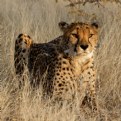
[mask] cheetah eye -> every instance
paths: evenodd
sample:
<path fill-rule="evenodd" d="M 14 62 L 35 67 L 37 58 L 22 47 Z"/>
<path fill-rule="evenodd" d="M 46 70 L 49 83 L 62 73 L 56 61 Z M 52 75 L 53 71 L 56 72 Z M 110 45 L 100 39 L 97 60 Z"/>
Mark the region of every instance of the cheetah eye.
<path fill-rule="evenodd" d="M 73 33 L 72 36 L 75 36 L 73 37 L 78 38 L 78 35 Z"/>
<path fill-rule="evenodd" d="M 89 37 L 90 38 L 95 34 L 90 34 Z"/>

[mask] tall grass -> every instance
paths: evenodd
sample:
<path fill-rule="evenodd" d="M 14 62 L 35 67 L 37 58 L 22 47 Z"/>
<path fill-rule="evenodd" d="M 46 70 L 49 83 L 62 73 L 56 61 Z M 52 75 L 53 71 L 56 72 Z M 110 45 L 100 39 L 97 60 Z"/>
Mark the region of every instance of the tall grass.
<path fill-rule="evenodd" d="M 89 16 L 79 16 L 72 13 L 72 8 L 65 7 L 67 3 L 60 0 L 57 4 L 54 0 L 4 0 L 0 0 L 0 83 L 1 81 L 0 90 L 0 107 L 1 113 L 0 120 L 3 121 L 39 121 L 90 121 L 101 120 L 110 121 L 121 121 L 121 31 L 121 13 L 120 15 L 121 10 L 119 6 L 113 3 L 108 3 L 103 7 L 99 7 L 91 4 L 87 4 L 84 6 L 78 6 L 91 16 L 92 13 L 95 17 L 95 20 L 99 22 L 100 30 L 99 41 L 99 45 L 96 52 L 96 65 L 98 76 L 98 81 L 99 85 L 97 91 L 99 105 L 100 115 L 92 118 L 87 116 L 83 112 L 79 113 L 78 105 L 74 106 L 70 111 L 66 102 L 63 107 L 59 111 L 57 106 L 52 106 L 49 104 L 44 105 L 41 99 L 41 89 L 36 92 L 31 92 L 31 88 L 29 86 L 29 82 L 26 70 L 24 75 L 25 81 L 26 79 L 25 85 L 22 89 L 18 90 L 18 84 L 19 80 L 16 76 L 14 72 L 14 62 L 13 58 L 14 52 L 14 44 L 15 40 L 19 33 L 27 33 L 33 38 L 35 42 L 46 42 L 58 37 L 61 33 L 58 27 L 58 22 L 63 21 L 71 22 L 74 21 L 81 21 L 86 22 L 93 21 L 94 19 Z"/>

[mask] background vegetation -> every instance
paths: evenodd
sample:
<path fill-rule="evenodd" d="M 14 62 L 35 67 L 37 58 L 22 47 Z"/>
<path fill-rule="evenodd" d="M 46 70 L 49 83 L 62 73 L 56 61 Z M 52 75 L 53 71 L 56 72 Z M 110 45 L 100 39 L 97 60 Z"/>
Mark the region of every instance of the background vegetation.
<path fill-rule="evenodd" d="M 119 2 L 101 2 L 99 6 L 93 2 L 90 1 L 85 4 L 72 4 L 71 0 L 64 0 L 66 1 L 58 0 L 11 0 L 0 0 L 0 114 L 0 120 L 3 121 L 81 121 L 117 121 L 121 121 L 121 7 Z M 39 90 L 35 93 L 31 93 L 31 89 L 29 87 L 29 83 L 26 70 L 24 76 L 26 80 L 25 85 L 21 90 L 18 90 L 18 83 L 19 79 L 15 75 L 13 61 L 14 50 L 14 46 L 15 40 L 19 33 L 27 33 L 33 38 L 35 42 L 46 42 L 51 40 L 57 37 L 62 34 L 58 27 L 58 22 L 63 21 L 71 22 L 76 21 L 91 22 L 95 21 L 99 23 L 100 29 L 99 41 L 99 45 L 96 52 L 96 66 L 98 74 L 98 82 L 100 86 L 98 88 L 98 98 L 100 114 L 95 117 L 91 118 L 91 117 L 87 118 L 87 115 L 84 115 L 83 111 L 79 114 L 79 107 L 75 106 L 70 110 L 67 104 L 64 105 L 61 110 L 58 110 L 57 106 L 55 107 L 48 105 L 43 105 L 43 102 L 41 100 L 41 91 Z M 74 0 L 73 2 L 78 2 L 78 0 Z M 78 104 L 78 101 L 75 103 Z"/>

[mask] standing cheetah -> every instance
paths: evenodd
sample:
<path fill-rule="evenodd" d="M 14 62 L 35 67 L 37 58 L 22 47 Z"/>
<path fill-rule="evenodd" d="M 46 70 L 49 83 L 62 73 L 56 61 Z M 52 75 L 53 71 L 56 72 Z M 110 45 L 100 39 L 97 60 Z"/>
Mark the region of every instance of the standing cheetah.
<path fill-rule="evenodd" d="M 31 79 L 31 84 L 39 85 L 40 84 L 42 86 L 43 90 L 43 94 L 52 98 L 57 99 L 71 99 L 77 94 L 81 95 L 82 88 L 84 89 L 85 99 L 88 97 L 92 102 L 94 106 L 95 104 L 95 99 L 96 93 L 95 89 L 96 73 L 94 67 L 94 53 L 98 40 L 98 25 L 95 23 L 91 24 L 79 23 L 81 22 L 68 24 L 64 22 L 59 22 L 59 26 L 63 32 L 63 35 L 59 37 L 59 41 L 58 39 L 52 41 L 48 43 L 40 44 L 32 43 L 31 39 L 30 38 L 30 42 L 25 42 L 24 36 L 20 35 L 17 40 L 23 38 L 25 46 L 22 46 L 21 50 L 25 49 L 23 47 L 29 47 L 26 51 L 22 51 L 20 52 L 24 52 L 28 54 L 26 57 L 27 59 L 22 58 L 25 60 L 27 60 L 27 65 L 30 73 Z M 19 53 L 16 50 L 15 51 L 15 53 Z M 15 60 L 15 67 L 17 65 Z M 83 103 L 85 102 L 84 100 Z"/>

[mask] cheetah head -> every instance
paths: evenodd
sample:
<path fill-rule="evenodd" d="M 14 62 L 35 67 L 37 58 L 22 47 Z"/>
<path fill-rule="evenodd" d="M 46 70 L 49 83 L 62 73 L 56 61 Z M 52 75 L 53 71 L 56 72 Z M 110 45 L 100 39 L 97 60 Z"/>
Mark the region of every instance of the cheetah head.
<path fill-rule="evenodd" d="M 63 31 L 63 35 L 65 40 L 68 41 L 69 49 L 64 52 L 68 53 L 71 56 L 79 55 L 83 56 L 87 56 L 91 57 L 92 56 L 98 41 L 98 25 L 95 23 L 90 24 L 82 23 L 81 22 L 68 24 L 65 22 L 60 22 L 59 25 L 60 29 Z"/>

